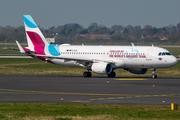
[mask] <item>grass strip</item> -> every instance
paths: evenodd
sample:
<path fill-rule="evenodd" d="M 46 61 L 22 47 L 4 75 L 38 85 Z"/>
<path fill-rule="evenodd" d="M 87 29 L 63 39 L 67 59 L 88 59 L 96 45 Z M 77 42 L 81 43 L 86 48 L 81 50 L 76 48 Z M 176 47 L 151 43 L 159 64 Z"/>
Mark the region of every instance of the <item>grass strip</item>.
<path fill-rule="evenodd" d="M 150 119 L 179 119 L 180 117 L 180 111 L 172 111 L 169 106 L 162 106 L 134 105 L 114 105 L 108 104 L 110 105 L 98 104 L 89 104 L 69 103 L 0 103 L 0 119 L 13 119 L 11 120 L 18 119 L 24 120 L 29 119 L 40 119 L 71 120 L 93 119 L 97 119 L 99 120 L 103 119 L 107 120 L 122 119 L 139 119 L 143 120 Z"/>
<path fill-rule="evenodd" d="M 31 59 L 25 58 L 1 58 L 0 61 L 0 74 L 7 75 L 82 75 L 85 70 L 84 68 L 80 67 L 70 67 L 57 65 L 49 63 L 44 63 L 46 62 L 36 59 L 29 58 Z M 158 77 L 180 77 L 180 63 L 176 64 L 178 65 L 172 67 L 166 68 L 161 68 L 156 70 L 156 75 L 157 73 Z M 149 71 L 145 74 L 139 75 L 133 74 L 129 72 L 122 69 L 116 69 L 115 71 L 117 76 L 142 77 L 150 77 L 152 74 L 151 70 L 147 70 Z M 93 76 L 105 76 L 107 75 L 103 75 L 92 73 Z"/>

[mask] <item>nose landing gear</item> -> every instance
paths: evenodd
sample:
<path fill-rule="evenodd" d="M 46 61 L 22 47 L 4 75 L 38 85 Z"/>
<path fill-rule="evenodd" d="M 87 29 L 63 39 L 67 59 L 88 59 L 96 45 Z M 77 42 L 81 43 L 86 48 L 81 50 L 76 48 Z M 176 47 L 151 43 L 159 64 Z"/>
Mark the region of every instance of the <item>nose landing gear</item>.
<path fill-rule="evenodd" d="M 154 78 L 152 79 L 157 78 L 157 74 L 156 76 L 155 71 L 157 69 L 151 68 L 152 74 L 152 78 Z"/>

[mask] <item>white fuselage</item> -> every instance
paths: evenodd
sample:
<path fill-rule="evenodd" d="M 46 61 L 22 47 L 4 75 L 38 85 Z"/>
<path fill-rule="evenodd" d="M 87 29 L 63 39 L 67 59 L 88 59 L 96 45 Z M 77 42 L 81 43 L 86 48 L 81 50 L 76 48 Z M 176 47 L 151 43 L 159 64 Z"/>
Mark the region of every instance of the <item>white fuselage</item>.
<path fill-rule="evenodd" d="M 114 63 L 113 68 L 113 69 L 120 68 L 158 68 L 169 67 L 174 65 L 177 64 L 177 59 L 172 55 L 165 49 L 157 47 L 134 46 L 76 46 L 66 45 L 63 45 L 59 46 L 59 51 L 58 53 L 55 51 L 48 54 L 52 56 L 56 54 L 61 54 L 56 57 L 65 58 L 72 58 L 68 60 L 60 59 L 52 59 L 51 61 L 56 64 L 70 66 L 81 66 L 78 61 L 82 60 L 93 61 L 100 60 L 109 62 Z M 159 55 L 159 53 L 166 53 L 163 55 Z"/>

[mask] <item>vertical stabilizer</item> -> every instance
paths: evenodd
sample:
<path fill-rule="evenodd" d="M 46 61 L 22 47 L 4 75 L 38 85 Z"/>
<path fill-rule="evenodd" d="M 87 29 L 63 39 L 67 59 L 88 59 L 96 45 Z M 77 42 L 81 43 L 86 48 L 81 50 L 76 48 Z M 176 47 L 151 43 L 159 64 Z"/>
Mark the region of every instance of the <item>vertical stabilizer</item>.
<path fill-rule="evenodd" d="M 28 48 L 32 51 L 36 51 L 37 54 L 41 54 L 45 55 L 45 46 L 48 46 L 49 44 L 41 32 L 31 16 L 29 15 L 23 15 L 24 24 L 26 33 L 27 40 L 28 44 Z"/>

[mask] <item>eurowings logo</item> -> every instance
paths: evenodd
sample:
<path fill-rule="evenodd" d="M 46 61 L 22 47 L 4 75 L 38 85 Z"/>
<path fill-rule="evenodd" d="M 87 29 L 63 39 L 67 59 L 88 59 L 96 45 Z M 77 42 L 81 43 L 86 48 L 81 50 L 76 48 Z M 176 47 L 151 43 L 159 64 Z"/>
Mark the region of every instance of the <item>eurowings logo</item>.
<path fill-rule="evenodd" d="M 159 57 L 160 58 L 158 58 L 160 62 L 163 58 Z"/>
<path fill-rule="evenodd" d="M 132 59 L 136 57 L 138 54 L 138 50 L 133 50 L 133 48 L 130 49 L 132 49 L 131 52 L 133 55 L 134 56 L 130 55 L 128 55 L 128 53 L 126 49 L 126 54 L 128 59 Z M 128 57 L 130 56 L 132 57 Z"/>
<path fill-rule="evenodd" d="M 31 42 L 33 43 L 34 49 L 36 52 L 36 54 L 46 55 L 45 50 L 45 49 L 47 46 L 45 45 L 48 45 L 48 52 L 52 55 L 54 56 L 58 56 L 62 54 L 60 54 L 59 46 L 55 46 L 50 44 L 49 45 L 48 44 L 48 43 L 44 37 L 41 32 L 38 28 L 38 27 L 30 15 L 23 15 L 24 23 L 25 23 L 27 28 L 33 28 L 31 29 L 26 30 L 26 32 L 29 37 Z"/>

